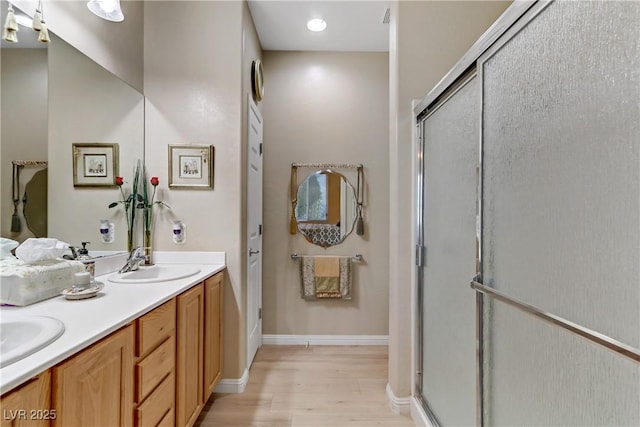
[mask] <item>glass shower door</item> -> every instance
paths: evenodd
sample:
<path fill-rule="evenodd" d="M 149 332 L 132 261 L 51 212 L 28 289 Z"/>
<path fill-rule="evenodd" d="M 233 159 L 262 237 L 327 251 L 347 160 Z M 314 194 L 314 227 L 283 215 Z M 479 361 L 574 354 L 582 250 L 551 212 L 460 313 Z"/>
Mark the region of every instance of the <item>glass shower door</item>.
<path fill-rule="evenodd" d="M 419 397 L 440 425 L 461 426 L 474 425 L 476 416 L 475 325 L 475 295 L 468 285 L 476 270 L 476 198 L 480 107 L 477 78 L 473 77 L 461 83 L 447 101 L 431 109 L 421 123 L 422 165 L 422 232 L 419 238 L 426 249 L 423 265 L 418 268 L 419 285 L 419 366 L 418 383 Z"/>
<path fill-rule="evenodd" d="M 550 4 L 504 45 L 482 59 L 479 71 L 483 85 L 483 285 L 636 348 L 640 348 L 640 101 L 640 2 L 558 1 Z M 640 364 L 493 299 L 486 304 L 484 405 L 485 425 L 500 426 L 640 425 Z"/>

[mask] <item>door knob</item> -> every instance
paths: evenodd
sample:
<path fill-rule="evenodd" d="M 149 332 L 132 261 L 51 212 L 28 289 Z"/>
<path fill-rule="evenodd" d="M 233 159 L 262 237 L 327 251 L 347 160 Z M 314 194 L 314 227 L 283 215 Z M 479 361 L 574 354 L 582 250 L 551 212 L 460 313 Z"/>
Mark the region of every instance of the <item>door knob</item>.
<path fill-rule="evenodd" d="M 250 247 L 249 256 L 260 253 L 259 249 L 258 251 L 253 251 Z"/>

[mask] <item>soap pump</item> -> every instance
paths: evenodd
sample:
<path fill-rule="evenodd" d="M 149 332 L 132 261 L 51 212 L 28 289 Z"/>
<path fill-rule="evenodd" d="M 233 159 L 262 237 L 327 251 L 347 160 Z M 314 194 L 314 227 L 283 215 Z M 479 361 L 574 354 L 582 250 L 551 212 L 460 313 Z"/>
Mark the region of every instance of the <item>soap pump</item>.
<path fill-rule="evenodd" d="M 95 273 L 95 262 L 94 258 L 89 255 L 89 251 L 86 247 L 86 245 L 92 242 L 81 242 L 82 248 L 78 249 L 78 255 L 77 260 L 82 262 L 85 266 L 85 271 L 90 274 L 91 281 L 95 280 L 94 279 Z"/>

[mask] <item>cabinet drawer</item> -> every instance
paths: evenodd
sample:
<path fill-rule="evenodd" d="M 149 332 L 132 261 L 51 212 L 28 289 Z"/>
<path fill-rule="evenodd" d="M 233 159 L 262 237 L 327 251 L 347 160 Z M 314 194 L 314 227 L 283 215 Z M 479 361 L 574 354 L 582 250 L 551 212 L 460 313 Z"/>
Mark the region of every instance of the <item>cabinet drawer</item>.
<path fill-rule="evenodd" d="M 173 371 L 175 364 L 175 338 L 172 336 L 166 340 L 155 350 L 141 361 L 135 365 L 136 389 L 136 403 L 142 402 L 146 397 L 162 380 L 168 374 Z"/>
<path fill-rule="evenodd" d="M 137 328 L 136 347 L 136 358 L 144 355 L 161 343 L 168 337 L 173 335 L 175 330 L 176 303 L 175 298 L 143 316 L 136 321 Z"/>
<path fill-rule="evenodd" d="M 166 423 L 165 419 L 168 412 L 173 413 L 173 408 L 175 393 L 175 378 L 173 373 L 166 377 L 158 387 L 135 411 L 135 423 L 136 427 L 157 427 L 161 421 Z"/>

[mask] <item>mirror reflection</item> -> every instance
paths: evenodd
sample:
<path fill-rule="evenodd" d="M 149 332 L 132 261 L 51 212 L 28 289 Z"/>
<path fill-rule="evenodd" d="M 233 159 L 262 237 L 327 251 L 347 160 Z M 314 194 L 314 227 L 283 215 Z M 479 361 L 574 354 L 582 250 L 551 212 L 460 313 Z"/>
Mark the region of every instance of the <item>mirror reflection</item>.
<path fill-rule="evenodd" d="M 22 200 L 23 208 L 23 215 L 28 229 L 33 233 L 35 237 L 47 237 L 47 231 L 47 184 L 48 178 L 47 173 L 47 169 L 42 169 L 35 173 L 25 187 L 24 195 Z"/>
<path fill-rule="evenodd" d="M 324 247 L 328 247 L 342 243 L 347 236 L 353 231 L 356 220 L 356 194 L 354 188 L 342 174 L 329 170 L 322 170 L 309 175 L 298 187 L 295 214 L 298 229 L 309 242 Z"/>
<path fill-rule="evenodd" d="M 29 237 L 54 237 L 75 246 L 82 241 L 90 241 L 89 249 L 93 251 L 123 251 L 127 249 L 127 227 L 124 212 L 117 209 L 108 209 L 108 204 L 120 198 L 118 187 L 74 188 L 72 143 L 114 143 L 119 145 L 119 169 L 116 174 L 124 178 L 126 188 L 132 180 L 135 161 L 143 159 L 144 141 L 144 98 L 141 94 L 60 38 L 51 32 L 51 43 L 44 44 L 36 42 L 37 34 L 24 26 L 19 33 L 19 43 L 7 43 L 3 41 L 0 64 L 1 69 L 2 159 L 2 225 L 1 236 L 22 242 Z M 21 167 L 17 191 L 12 191 L 11 163 L 15 160 L 48 161 L 48 168 Z M 100 219 L 107 219 L 115 224 L 115 238 L 112 243 L 103 243 L 99 236 Z M 11 193 L 17 193 L 17 218 L 14 218 L 14 198 Z"/>

